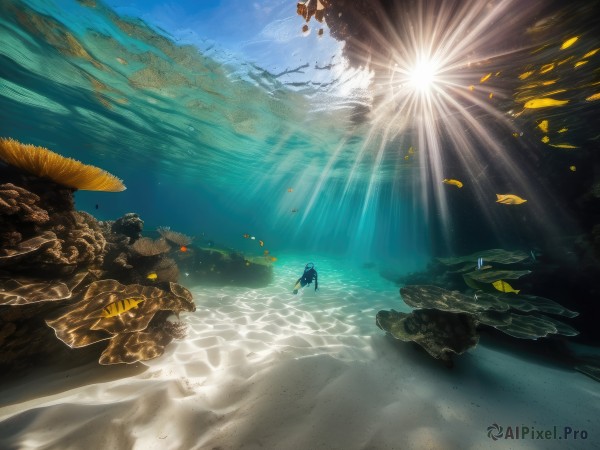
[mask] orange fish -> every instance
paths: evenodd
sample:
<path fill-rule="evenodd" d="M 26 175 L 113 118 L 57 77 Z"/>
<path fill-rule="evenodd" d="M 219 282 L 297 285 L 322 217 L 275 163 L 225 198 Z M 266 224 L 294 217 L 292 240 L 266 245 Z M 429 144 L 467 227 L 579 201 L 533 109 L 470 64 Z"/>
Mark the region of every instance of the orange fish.
<path fill-rule="evenodd" d="M 272 257 L 269 259 L 273 262 L 277 261 L 277 258 L 276 257 Z"/>
<path fill-rule="evenodd" d="M 247 239 L 250 238 L 250 235 L 246 233 L 247 234 L 243 234 L 243 237 Z"/>
<path fill-rule="evenodd" d="M 289 193 L 293 192 L 293 188 L 289 188 L 288 187 L 287 192 L 291 192 Z"/>
<path fill-rule="evenodd" d="M 181 252 L 187 252 L 188 248 L 185 246 L 181 246 L 180 249 Z"/>
<path fill-rule="evenodd" d="M 264 246 L 264 242 L 261 240 L 259 240 L 259 244 L 262 248 Z"/>

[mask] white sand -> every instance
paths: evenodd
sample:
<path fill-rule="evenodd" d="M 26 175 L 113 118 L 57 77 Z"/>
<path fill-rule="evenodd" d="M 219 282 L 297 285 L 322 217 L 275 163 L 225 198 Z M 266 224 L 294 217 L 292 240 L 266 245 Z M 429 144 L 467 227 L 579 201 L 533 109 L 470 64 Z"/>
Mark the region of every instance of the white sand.
<path fill-rule="evenodd" d="M 0 388 L 0 449 L 43 449 L 268 449 L 575 449 L 600 448 L 600 384 L 578 373 L 503 352 L 481 343 L 476 350 L 457 358 L 455 369 L 449 370 L 410 345 L 391 341 L 375 325 L 374 318 L 378 309 L 406 309 L 400 301 L 397 288 L 371 272 L 343 268 L 329 260 L 317 260 L 321 291 L 306 290 L 296 297 L 289 293 L 305 262 L 284 258 L 277 267 L 275 283 L 265 289 L 227 288 L 194 288 L 197 312 L 181 317 L 190 324 L 187 338 L 170 346 L 166 355 L 143 366 L 100 367 L 92 365 L 69 371 L 45 373 Z M 490 440 L 486 428 L 494 423 L 504 427 L 526 426 L 545 430 L 557 426 L 561 435 L 564 426 L 587 431 L 587 440 Z"/>

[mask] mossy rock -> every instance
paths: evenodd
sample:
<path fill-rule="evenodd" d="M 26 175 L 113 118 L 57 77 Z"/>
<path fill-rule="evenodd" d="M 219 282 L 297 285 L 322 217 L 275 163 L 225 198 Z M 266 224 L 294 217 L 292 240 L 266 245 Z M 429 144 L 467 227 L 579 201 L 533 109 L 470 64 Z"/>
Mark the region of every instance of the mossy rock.
<path fill-rule="evenodd" d="M 405 303 L 409 306 L 420 309 L 427 308 L 439 309 L 443 311 L 459 313 L 461 312 L 472 313 L 476 313 L 489 310 L 504 311 L 508 310 L 509 306 L 506 302 L 501 300 L 494 296 L 484 294 L 471 296 L 466 295 L 456 291 L 450 291 L 436 286 L 424 285 L 409 285 L 400 289 L 400 294 Z"/>
<path fill-rule="evenodd" d="M 476 264 L 479 258 L 483 258 L 484 263 L 512 264 L 522 262 L 532 257 L 529 254 L 523 251 L 518 250 L 514 251 L 510 251 L 502 249 L 492 249 L 473 253 L 469 255 L 457 257 L 437 258 L 438 261 L 445 265 L 450 266 L 456 265 L 462 263 L 474 263 Z"/>
<path fill-rule="evenodd" d="M 479 322 L 493 327 L 513 337 L 524 339 L 536 340 L 542 337 L 546 337 L 553 334 L 558 334 L 568 336 L 574 336 L 578 334 L 578 331 L 568 325 L 557 320 L 543 315 L 525 315 L 512 312 L 505 312 L 502 317 L 498 317 L 496 321 L 487 316 Z M 510 323 L 506 323 L 509 317 Z"/>
<path fill-rule="evenodd" d="M 387 311 L 383 310 L 378 312 L 376 318 L 377 326 L 395 338 L 407 342 L 412 341 L 424 348 L 431 356 L 442 361 L 448 366 L 452 366 L 452 355 L 461 354 L 477 345 L 479 338 L 476 328 L 476 322 L 472 314 L 446 312 L 435 309 L 421 309 L 408 313 L 403 313 L 393 310 Z"/>
<path fill-rule="evenodd" d="M 192 266 L 189 270 L 189 277 L 188 282 L 210 285 L 225 286 L 230 285 L 251 287 L 255 288 L 267 286 L 272 281 L 273 273 L 271 262 L 263 257 L 246 257 L 238 252 L 212 248 L 199 248 L 194 250 L 194 258 Z"/>
<path fill-rule="evenodd" d="M 554 301 L 546 298 L 532 295 L 525 295 L 503 294 L 496 297 L 508 303 L 512 309 L 514 309 L 525 312 L 530 312 L 535 311 L 572 318 L 577 317 L 579 313 L 566 308 Z"/>
<path fill-rule="evenodd" d="M 490 284 L 498 280 L 515 280 L 520 278 L 531 273 L 531 271 L 527 270 L 480 270 L 470 272 L 463 275 L 464 278 L 469 278 L 479 283 L 486 284 Z"/>

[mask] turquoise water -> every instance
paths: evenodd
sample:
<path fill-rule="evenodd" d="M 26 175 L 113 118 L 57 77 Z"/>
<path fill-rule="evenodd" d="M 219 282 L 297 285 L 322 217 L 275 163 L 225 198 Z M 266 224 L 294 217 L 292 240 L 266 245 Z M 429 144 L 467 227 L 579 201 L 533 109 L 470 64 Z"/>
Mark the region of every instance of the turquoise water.
<path fill-rule="evenodd" d="M 43 146 L 108 170 L 124 180 L 128 190 L 118 195 L 77 192 L 77 206 L 101 219 L 113 219 L 127 212 L 138 212 L 149 228 L 164 225 L 196 237 L 203 234 L 217 243 L 246 251 L 240 235 L 247 233 L 262 237 L 273 253 L 292 250 L 348 253 L 361 262 L 373 258 L 402 260 L 413 269 L 423 264 L 429 250 L 424 225 L 413 202 L 393 203 L 390 190 L 402 187 L 388 184 L 377 187 L 378 192 L 365 204 L 370 157 L 356 166 L 354 161 L 363 141 L 364 126 L 349 127 L 348 112 L 341 107 L 329 110 L 311 100 L 311 95 L 289 89 L 274 76 L 235 60 L 227 64 L 199 53 L 191 47 L 180 48 L 145 25 L 130 19 L 126 22 L 104 7 L 90 8 L 76 2 L 4 2 L 2 18 L 3 38 L 2 135 Z M 76 57 L 64 35 L 70 32 L 90 56 Z M 48 42 L 44 33 L 56 34 L 56 42 Z M 411 263 L 398 257 L 410 253 Z M 329 159 L 336 152 L 340 158 Z"/>
<path fill-rule="evenodd" d="M 144 222 L 143 236 L 157 238 L 160 226 L 194 237 L 188 246 L 175 245 L 156 261 L 138 256 L 127 241 L 107 241 L 105 261 L 63 267 L 54 281 L 41 267 L 5 263 L 16 244 L 0 250 L 0 301 L 16 280 L 68 283 L 74 266 L 91 277 L 60 304 L 68 309 L 87 294 L 91 280 L 112 276 L 124 283 L 172 289 L 157 273 L 159 263 L 173 258 L 179 266 L 178 282 L 190 290 L 197 310 L 181 312 L 188 333 L 167 344 L 164 355 L 142 362 L 102 367 L 96 362 L 106 343 L 80 350 L 43 346 L 54 331 L 43 322 L 57 306 L 0 304 L 0 345 L 11 344 L 2 362 L 29 356 L 23 337 L 31 334 L 46 362 L 17 380 L 6 374 L 0 411 L 0 442 L 8 448 L 320 448 L 506 448 L 489 439 L 490 424 L 574 425 L 590 432 L 589 447 L 561 443 L 517 442 L 511 448 L 595 448 L 598 444 L 598 279 L 600 275 L 599 82 L 600 65 L 599 2 L 491 1 L 395 2 L 401 12 L 381 9 L 386 25 L 369 51 L 369 68 L 353 66 L 348 59 L 351 45 L 332 38 L 328 25 L 302 20 L 293 1 L 165 2 L 73 0 L 1 0 L 0 5 L 0 137 L 40 146 L 101 168 L 124 180 L 125 192 L 75 191 L 75 207 L 105 222 L 135 212 Z M 457 356 L 451 371 L 417 347 L 392 339 L 375 324 L 378 310 L 411 311 L 398 292 L 406 284 L 432 284 L 477 299 L 481 289 L 499 296 L 491 284 L 467 287 L 457 266 L 442 266 L 436 257 L 457 257 L 497 248 L 525 253 L 516 265 L 493 261 L 494 269 L 532 271 L 525 276 L 505 279 L 525 294 L 549 298 L 580 315 L 559 318 L 581 334 L 526 340 L 509 337 L 492 327 L 484 328 L 477 348 Z M 201 282 L 204 275 L 219 272 L 234 258 L 240 263 L 232 271 L 263 269 L 272 276 L 263 284 Z M 416 53 L 427 53 L 428 42 L 441 63 L 427 88 L 419 87 L 427 73 L 411 78 Z M 35 228 L 11 229 L 9 209 L 0 202 L 0 238 L 9 243 L 30 236 Z M 319 273 L 319 291 L 311 284 L 294 296 L 292 288 L 309 260 Z M 168 328 L 173 306 L 147 328 L 110 336 L 110 342 Z M 502 204 L 501 195 L 517 196 L 522 204 Z M 584 363 L 593 365 L 585 377 L 574 368 Z M 343 0 L 330 0 L 328 7 L 351 8 Z M 213 250 L 229 255 L 215 264 Z M 477 274 L 473 258 L 464 270 Z M 11 172 L 0 162 L 0 176 Z"/>

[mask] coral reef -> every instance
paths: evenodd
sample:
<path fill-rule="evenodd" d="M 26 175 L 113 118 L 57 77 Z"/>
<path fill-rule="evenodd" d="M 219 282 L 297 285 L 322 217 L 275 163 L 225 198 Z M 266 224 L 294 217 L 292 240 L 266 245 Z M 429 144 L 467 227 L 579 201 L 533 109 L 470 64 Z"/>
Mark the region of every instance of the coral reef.
<path fill-rule="evenodd" d="M 165 346 L 174 337 L 169 334 L 169 329 L 160 326 L 166 323 L 166 314 L 156 315 L 160 311 L 168 311 L 178 315 L 181 311 L 194 312 L 195 308 L 191 293 L 186 289 L 174 283 L 169 283 L 168 290 L 132 284 L 124 285 L 115 280 L 101 280 L 91 284 L 83 294 L 81 300 L 66 307 L 57 317 L 49 319 L 45 322 L 55 330 L 57 337 L 70 347 L 74 348 L 87 346 L 103 340 L 114 339 L 103 353 L 100 359 L 101 364 L 111 364 L 121 362 L 131 362 L 150 359 L 160 355 Z M 132 299 L 136 299 L 137 305 L 114 316 L 106 317 L 102 311 L 112 304 L 120 303 L 125 306 Z M 149 350 L 139 347 L 139 342 L 152 343 Z M 132 354 L 136 354 L 139 359 L 132 360 Z M 137 349 L 134 353 L 133 348 Z"/>
<path fill-rule="evenodd" d="M 156 256 L 165 253 L 169 252 L 171 248 L 167 242 L 166 239 L 162 238 L 156 240 L 152 240 L 151 238 L 142 237 L 136 241 L 132 245 L 132 249 L 138 254 L 142 256 Z"/>
<path fill-rule="evenodd" d="M 80 358 L 82 363 L 98 357 L 96 345 L 84 352 L 70 350 L 62 342 L 74 347 L 88 346 L 103 340 L 112 340 L 109 346 L 100 357 L 101 364 L 129 363 L 159 356 L 171 339 L 183 336 L 184 325 L 171 323 L 167 319 L 170 315 L 195 309 L 190 291 L 175 283 L 179 273 L 176 261 L 164 255 L 171 248 L 163 237 L 157 241 L 142 237 L 143 222 L 135 213 L 128 214 L 114 222 L 99 222 L 91 215 L 74 209 L 73 193 L 77 188 L 119 190 L 124 187 L 120 181 L 100 169 L 67 159 L 47 150 L 4 139 L 0 143 L 0 174 L 4 182 L 0 187 L 0 285 L 0 365 L 5 373 L 31 367 L 34 363 L 45 359 Z M 132 305 L 132 299 L 144 299 L 140 305 L 114 317 L 104 317 L 103 308 L 113 303 Z M 46 324 L 46 320 L 56 326 L 56 333 Z M 151 256 L 142 255 L 148 248 L 152 248 Z"/>
<path fill-rule="evenodd" d="M 437 258 L 437 263 L 430 264 L 429 271 L 418 274 L 411 274 L 401 281 L 410 282 L 418 281 L 425 284 L 408 284 L 400 289 L 400 296 L 406 304 L 414 309 L 411 315 L 385 311 L 379 311 L 377 322 L 380 327 L 397 338 L 406 341 L 411 340 L 426 348 L 434 357 L 447 361 L 453 356 L 449 353 L 442 357 L 437 349 L 445 339 L 453 344 L 452 327 L 439 329 L 435 326 L 419 328 L 419 333 L 409 333 L 405 328 L 403 334 L 398 334 L 398 330 L 410 323 L 420 320 L 419 311 L 436 311 L 446 314 L 461 314 L 469 316 L 475 325 L 475 333 L 478 338 L 479 327 L 490 327 L 512 337 L 535 340 L 553 335 L 575 336 L 580 333 L 571 326 L 548 315 L 576 318 L 579 314 L 545 297 L 522 293 L 518 290 L 511 289 L 505 292 L 506 279 L 516 282 L 537 272 L 539 268 L 534 253 L 493 249 L 459 257 L 447 258 Z M 438 285 L 449 286 L 454 290 L 444 289 Z M 524 269 L 524 263 L 533 270 Z M 502 289 L 497 288 L 500 281 Z"/>
<path fill-rule="evenodd" d="M 181 246 L 186 246 L 191 244 L 192 238 L 181 233 L 177 232 L 171 231 L 169 227 L 159 227 L 157 230 L 162 237 L 168 241 L 176 245 Z"/>
<path fill-rule="evenodd" d="M 267 286 L 272 280 L 273 275 L 271 262 L 264 258 L 256 258 L 246 257 L 239 252 L 213 248 L 194 248 L 191 258 L 183 261 L 181 265 L 188 275 L 190 281 L 201 284 L 216 285 L 230 285 L 251 287 L 255 288 Z"/>
<path fill-rule="evenodd" d="M 441 360 L 448 368 L 453 366 L 452 355 L 461 354 L 477 345 L 479 339 L 479 335 L 476 330 L 476 321 L 471 314 L 447 312 L 435 309 L 422 309 L 407 313 L 402 313 L 394 310 L 388 311 L 379 311 L 376 316 L 376 322 L 377 326 L 395 338 L 406 342 L 411 341 L 420 345 L 433 357 Z"/>
<path fill-rule="evenodd" d="M 127 213 L 122 217 L 111 223 L 110 228 L 111 232 L 118 235 L 123 235 L 129 238 L 131 243 L 132 243 L 141 238 L 143 229 L 144 222 L 139 218 L 138 214 L 132 213 Z"/>

